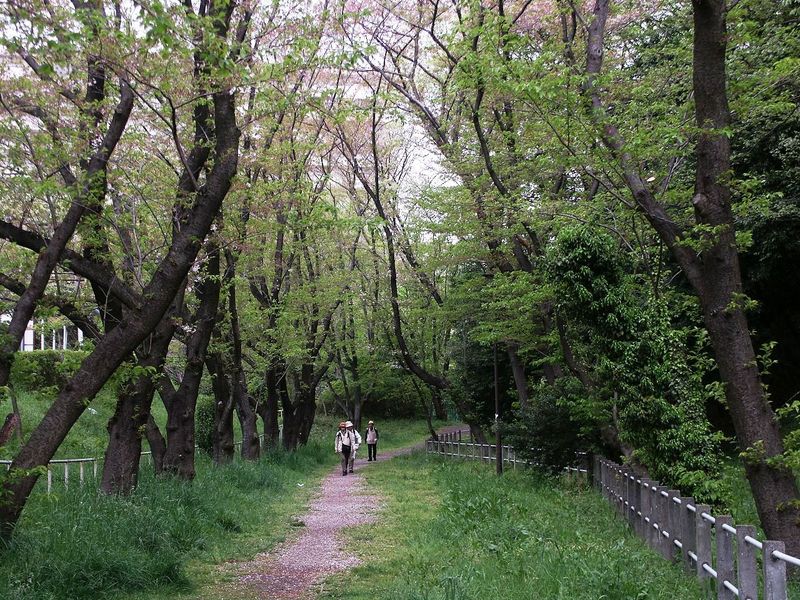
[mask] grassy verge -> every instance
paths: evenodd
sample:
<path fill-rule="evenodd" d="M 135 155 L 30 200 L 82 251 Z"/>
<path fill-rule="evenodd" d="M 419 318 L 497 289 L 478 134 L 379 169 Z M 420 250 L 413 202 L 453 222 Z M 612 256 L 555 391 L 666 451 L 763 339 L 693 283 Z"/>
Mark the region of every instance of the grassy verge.
<path fill-rule="evenodd" d="M 56 493 L 46 496 L 40 484 L 27 506 L 10 546 L 0 549 L 0 599 L 13 600 L 108 598 L 131 600 L 199 598 L 219 599 L 218 586 L 235 575 L 219 566 L 227 561 L 247 560 L 284 540 L 293 531 L 292 516 L 301 514 L 320 481 L 338 459 L 333 452 L 334 427 L 323 418 L 312 431 L 311 442 L 295 453 L 273 452 L 254 463 L 238 461 L 223 467 L 214 467 L 206 456 L 198 455 L 196 480 L 188 483 L 154 477 L 150 468 L 143 467 L 139 489 L 129 498 L 106 497 L 98 493 L 91 481 L 85 486 L 55 487 Z M 386 421 L 387 445 L 415 443 L 424 439 L 425 424 L 405 421 Z M 86 432 L 87 437 L 103 437 L 92 429 Z"/>
<path fill-rule="evenodd" d="M 591 491 L 547 480 L 522 471 L 508 472 L 499 481 L 488 466 L 443 461 L 420 454 L 398 459 L 365 472 L 368 484 L 387 499 L 379 530 L 375 525 L 362 526 L 350 534 L 352 550 L 366 561 L 348 574 L 327 581 L 320 598 L 358 600 L 465 600 L 491 598 L 507 600 L 552 599 L 618 599 L 703 598 L 697 583 L 650 551 L 621 524 L 601 498 Z"/>
<path fill-rule="evenodd" d="M 249 556 L 274 546 L 285 534 L 292 509 L 330 467 L 331 459 L 320 445 L 314 443 L 294 454 L 272 453 L 256 463 L 238 462 L 216 469 L 204 458 L 199 461 L 197 479 L 192 483 L 158 479 L 146 471 L 138 489 L 130 498 L 105 497 L 90 486 L 49 496 L 37 494 L 26 509 L 10 547 L 4 549 L 0 563 L 0 597 L 10 599 L 120 598 L 131 592 L 148 591 L 143 597 L 161 598 L 189 593 L 208 582 L 216 563 L 242 556 Z"/>
<path fill-rule="evenodd" d="M 53 458 L 102 458 L 108 442 L 106 427 L 109 420 L 114 413 L 116 402 L 116 398 L 112 392 L 104 389 L 88 406 L 71 430 Z M 43 417 L 52 404 L 56 391 L 21 391 L 17 393 L 24 433 L 27 437 Z M 166 420 L 166 412 L 162 403 L 156 398 L 152 405 L 152 415 L 163 431 Z M 0 459 L 11 459 L 20 447 L 15 435 L 7 445 L 0 447 Z M 1 418 L 10 411 L 9 404 L 2 406 Z"/>

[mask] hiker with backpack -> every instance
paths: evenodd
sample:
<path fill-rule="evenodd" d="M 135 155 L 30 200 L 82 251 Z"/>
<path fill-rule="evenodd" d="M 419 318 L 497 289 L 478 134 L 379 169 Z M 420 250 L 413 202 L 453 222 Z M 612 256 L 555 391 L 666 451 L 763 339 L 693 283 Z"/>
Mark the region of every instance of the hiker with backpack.
<path fill-rule="evenodd" d="M 355 448 L 357 448 L 356 438 L 352 431 L 347 428 L 347 422 L 340 422 L 339 429 L 335 437 L 335 452 L 341 455 L 342 476 L 348 475 L 348 467 L 350 464 L 350 473 L 352 473 L 352 465 L 351 461 L 355 454 Z"/>
<path fill-rule="evenodd" d="M 368 462 L 377 460 L 376 457 L 376 448 L 379 435 L 377 429 L 374 425 L 374 421 L 369 421 L 367 430 L 365 432 L 366 441 L 368 448 Z"/>

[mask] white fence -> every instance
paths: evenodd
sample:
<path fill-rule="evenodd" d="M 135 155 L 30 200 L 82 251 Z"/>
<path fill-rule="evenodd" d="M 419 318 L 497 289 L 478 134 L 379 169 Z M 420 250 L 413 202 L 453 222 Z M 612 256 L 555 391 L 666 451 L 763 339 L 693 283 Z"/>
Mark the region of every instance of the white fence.
<path fill-rule="evenodd" d="M 566 469 L 573 474 L 584 474 L 629 524 L 632 530 L 665 559 L 683 565 L 686 571 L 695 575 L 715 591 L 717 600 L 747 599 L 752 600 L 788 600 L 787 566 L 800 567 L 800 559 L 785 553 L 784 543 L 780 541 L 759 541 L 756 537 L 756 528 L 751 525 L 735 525 L 729 515 L 712 516 L 710 506 L 695 503 L 693 499 L 647 478 L 638 477 L 632 470 L 603 458 L 582 454 L 584 460 L 592 460 L 592 473 L 577 464 Z M 440 436 L 439 440 L 428 440 L 426 452 L 444 456 L 472 460 L 497 461 L 496 446 L 462 441 L 460 432 Z M 512 446 L 502 446 L 501 460 L 514 466 L 531 464 L 518 458 Z"/>
<path fill-rule="evenodd" d="M 55 483 L 63 483 L 64 487 L 68 488 L 72 480 L 74 482 L 76 475 L 79 486 L 83 486 L 85 481 L 88 477 L 97 478 L 98 470 L 98 464 L 103 460 L 98 458 L 71 458 L 67 459 L 55 459 L 48 462 L 46 480 L 47 494 L 51 493 Z M 151 451 L 141 452 L 141 456 L 147 459 L 149 464 L 152 464 Z M 11 466 L 12 460 L 0 460 L 0 464 L 8 470 Z M 233 443 L 236 448 L 241 447 L 241 440 Z M 263 443 L 264 434 L 259 434 L 259 441 Z"/>

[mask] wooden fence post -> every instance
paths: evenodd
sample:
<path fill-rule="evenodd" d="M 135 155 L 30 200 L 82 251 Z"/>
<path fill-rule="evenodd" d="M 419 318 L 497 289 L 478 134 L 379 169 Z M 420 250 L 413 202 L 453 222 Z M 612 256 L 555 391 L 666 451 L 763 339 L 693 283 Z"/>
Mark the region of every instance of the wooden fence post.
<path fill-rule="evenodd" d="M 664 559 L 671 560 L 671 540 L 662 534 L 668 529 L 669 508 L 668 503 L 670 499 L 662 494 L 668 491 L 668 487 L 660 485 L 656 487 L 656 496 L 657 516 L 658 528 L 657 532 L 658 536 L 658 543 L 657 548 Z"/>
<path fill-rule="evenodd" d="M 727 581 L 732 584 L 735 582 L 733 545 L 731 533 L 724 528 L 725 524 L 733 528 L 733 520 L 729 515 L 716 516 L 715 529 L 716 549 L 717 593 L 717 600 L 733 600 L 737 597 L 723 584 Z"/>
<path fill-rule="evenodd" d="M 653 514 L 651 482 L 648 478 L 641 478 L 641 515 L 643 538 L 647 544 L 651 549 L 655 549 L 653 531 Z"/>
<path fill-rule="evenodd" d="M 763 541 L 763 549 L 764 591 L 764 600 L 787 600 L 787 582 L 786 578 L 787 574 L 786 563 L 783 561 L 772 557 L 772 553 L 776 551 L 785 552 L 785 545 L 783 541 Z"/>
<path fill-rule="evenodd" d="M 675 543 L 676 540 L 680 540 L 681 530 L 681 522 L 680 517 L 681 505 L 676 502 L 675 499 L 680 499 L 680 490 L 668 490 L 668 495 L 666 499 L 667 513 L 667 517 L 665 523 L 666 529 L 669 534 L 669 538 L 667 539 L 669 551 L 669 559 L 673 562 L 677 560 L 680 555 L 680 550 Z"/>
<path fill-rule="evenodd" d="M 624 484 L 625 497 L 624 508 L 624 517 L 626 522 L 631 526 L 633 526 L 632 513 L 635 506 L 634 495 L 634 489 L 632 483 L 632 472 L 629 468 L 624 474 L 625 479 Z"/>
<path fill-rule="evenodd" d="M 594 454 L 592 458 L 593 462 L 592 469 L 593 469 L 592 484 L 597 489 L 600 484 L 600 472 L 601 467 L 600 462 L 600 457 Z"/>
<path fill-rule="evenodd" d="M 694 506 L 694 499 L 691 497 L 682 497 L 680 509 L 680 531 L 682 546 L 681 553 L 685 570 L 689 572 L 693 571 L 692 559 L 689 553 L 691 552 L 696 553 L 696 540 L 695 525 L 696 527 L 695 515 L 688 509 L 689 505 Z"/>
<path fill-rule="evenodd" d="M 640 509 L 640 490 L 635 472 L 632 471 L 629 476 L 628 482 L 629 494 L 629 500 L 630 504 L 629 507 L 628 518 L 631 528 L 636 529 L 638 522 L 638 517 L 637 513 Z"/>
<path fill-rule="evenodd" d="M 642 500 L 643 492 L 640 478 L 634 476 L 632 482 L 634 491 L 633 495 L 634 509 L 632 512 L 632 520 L 633 529 L 640 538 L 644 537 L 643 521 L 642 516 Z"/>
<path fill-rule="evenodd" d="M 696 505 L 695 522 L 696 540 L 695 544 L 697 557 L 696 569 L 697 577 L 703 582 L 709 578 L 710 574 L 706 572 L 702 565 L 706 564 L 711 565 L 711 558 L 712 554 L 711 545 L 711 523 L 701 516 L 704 513 L 710 513 L 711 508 L 707 505 Z"/>
<path fill-rule="evenodd" d="M 758 581 L 757 558 L 756 548 L 747 542 L 745 538 L 748 537 L 755 539 L 756 529 L 754 526 L 746 525 L 738 525 L 737 528 L 737 563 L 739 598 L 743 600 L 758 600 Z"/>

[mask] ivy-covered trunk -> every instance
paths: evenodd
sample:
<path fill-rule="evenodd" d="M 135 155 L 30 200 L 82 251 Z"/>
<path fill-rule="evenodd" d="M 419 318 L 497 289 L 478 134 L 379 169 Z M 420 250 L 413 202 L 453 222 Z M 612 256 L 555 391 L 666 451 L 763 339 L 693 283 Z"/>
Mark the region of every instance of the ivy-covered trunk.
<path fill-rule="evenodd" d="M 726 4 L 723 0 L 694 0 L 693 5 L 694 32 L 693 51 L 693 87 L 696 122 L 700 132 L 695 150 L 696 162 L 695 192 L 692 201 L 696 223 L 705 230 L 702 252 L 683 242 L 688 236 L 670 216 L 643 179 L 618 130 L 606 117 L 596 80 L 602 64 L 604 31 L 609 9 L 609 0 L 596 0 L 587 46 L 588 86 L 594 115 L 600 119 L 604 143 L 619 162 L 627 184 L 638 206 L 682 268 L 699 298 L 740 448 L 745 457 L 745 469 L 762 524 L 768 538 L 785 540 L 789 553 L 800 554 L 800 497 L 794 476 L 782 463 L 783 444 L 775 416 L 765 394 L 747 321 L 728 179 L 731 171 L 731 144 L 728 137 L 731 120 L 727 97 L 726 60 L 727 43 Z"/>
<path fill-rule="evenodd" d="M 789 552 L 800 555 L 800 498 L 794 474 L 779 461 L 784 449 L 775 415 L 766 397 L 744 310 L 744 298 L 731 203 L 731 192 L 727 182 L 731 167 L 731 145 L 726 131 L 731 122 L 727 98 L 725 65 L 727 37 L 726 24 L 726 3 L 722 0 L 694 0 L 694 85 L 696 121 L 702 132 L 696 148 L 697 164 L 694 204 L 696 220 L 719 232 L 714 244 L 700 255 L 690 278 L 699 296 L 733 421 L 739 446 L 745 456 L 745 468 L 762 525 L 770 538 L 785 540 Z"/>

